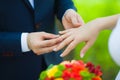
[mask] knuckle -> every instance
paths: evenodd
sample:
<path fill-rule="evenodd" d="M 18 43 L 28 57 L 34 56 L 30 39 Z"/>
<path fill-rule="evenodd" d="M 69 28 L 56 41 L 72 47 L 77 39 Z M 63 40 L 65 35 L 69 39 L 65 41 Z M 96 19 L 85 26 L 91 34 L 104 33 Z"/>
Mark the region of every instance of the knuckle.
<path fill-rule="evenodd" d="M 50 46 L 54 44 L 54 42 L 52 41 L 46 44 Z"/>
<path fill-rule="evenodd" d="M 33 44 L 33 47 L 37 48 L 35 47 L 39 46 L 37 44 Z"/>
<path fill-rule="evenodd" d="M 33 50 L 33 51 L 36 55 L 40 55 L 41 53 L 41 52 L 37 50 Z"/>
<path fill-rule="evenodd" d="M 47 52 L 49 52 L 53 51 L 53 47 L 52 47 L 48 49 Z"/>
<path fill-rule="evenodd" d="M 59 40 L 54 40 L 51 44 L 53 45 L 59 42 Z"/>
<path fill-rule="evenodd" d="M 61 44 L 60 44 L 58 48 L 62 48 L 65 44 L 63 43 Z"/>
<path fill-rule="evenodd" d="M 72 50 L 73 50 L 75 46 L 72 44 L 70 44 L 67 48 L 67 50 L 71 51 Z"/>
<path fill-rule="evenodd" d="M 66 41 L 62 43 L 61 46 L 62 47 L 66 45 L 68 43 Z"/>
<path fill-rule="evenodd" d="M 69 46 L 68 49 L 69 50 L 73 49 L 73 46 Z"/>
<path fill-rule="evenodd" d="M 46 54 L 47 53 L 51 52 L 51 50 L 46 50 Z"/>
<path fill-rule="evenodd" d="M 42 31 L 41 33 L 44 34 L 46 33 Z"/>

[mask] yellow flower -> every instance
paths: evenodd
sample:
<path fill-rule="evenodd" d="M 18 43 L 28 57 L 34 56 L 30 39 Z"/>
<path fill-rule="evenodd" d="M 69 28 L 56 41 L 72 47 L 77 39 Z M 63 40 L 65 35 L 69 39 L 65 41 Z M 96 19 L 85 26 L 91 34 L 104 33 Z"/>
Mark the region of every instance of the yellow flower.
<path fill-rule="evenodd" d="M 62 78 L 57 78 L 54 80 L 65 80 Z"/>
<path fill-rule="evenodd" d="M 47 73 L 47 74 L 49 78 L 54 77 L 55 74 L 58 70 L 57 66 L 54 66 L 54 67 L 48 70 Z"/>

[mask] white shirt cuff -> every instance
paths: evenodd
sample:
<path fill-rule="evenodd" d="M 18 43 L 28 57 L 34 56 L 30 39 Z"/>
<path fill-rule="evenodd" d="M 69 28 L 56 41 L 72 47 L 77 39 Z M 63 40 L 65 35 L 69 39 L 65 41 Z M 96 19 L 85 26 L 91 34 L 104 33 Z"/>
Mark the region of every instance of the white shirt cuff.
<path fill-rule="evenodd" d="M 28 48 L 27 39 L 28 33 L 22 33 L 21 38 L 21 46 L 22 52 L 26 52 L 31 50 Z"/>

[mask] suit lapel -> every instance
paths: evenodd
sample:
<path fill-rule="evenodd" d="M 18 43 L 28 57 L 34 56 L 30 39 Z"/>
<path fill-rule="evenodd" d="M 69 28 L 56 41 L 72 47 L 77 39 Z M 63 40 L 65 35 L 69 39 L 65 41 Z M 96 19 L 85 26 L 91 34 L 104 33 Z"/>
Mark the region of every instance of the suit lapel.
<path fill-rule="evenodd" d="M 24 3 L 26 7 L 27 7 L 32 10 L 34 10 L 29 1 L 27 0 L 23 0 Z"/>

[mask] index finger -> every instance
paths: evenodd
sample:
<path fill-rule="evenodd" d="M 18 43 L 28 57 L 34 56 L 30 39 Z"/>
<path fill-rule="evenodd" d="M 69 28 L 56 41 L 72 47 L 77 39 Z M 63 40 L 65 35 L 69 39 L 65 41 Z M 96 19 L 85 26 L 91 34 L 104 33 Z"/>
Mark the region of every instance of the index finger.
<path fill-rule="evenodd" d="M 42 47 L 49 47 L 57 44 L 58 43 L 59 43 L 63 40 L 60 38 L 56 38 L 56 39 L 44 40 L 41 44 Z"/>
<path fill-rule="evenodd" d="M 68 46 L 60 56 L 63 57 L 67 55 L 74 49 L 77 44 L 77 43 L 78 42 L 75 41 L 71 42 Z"/>

